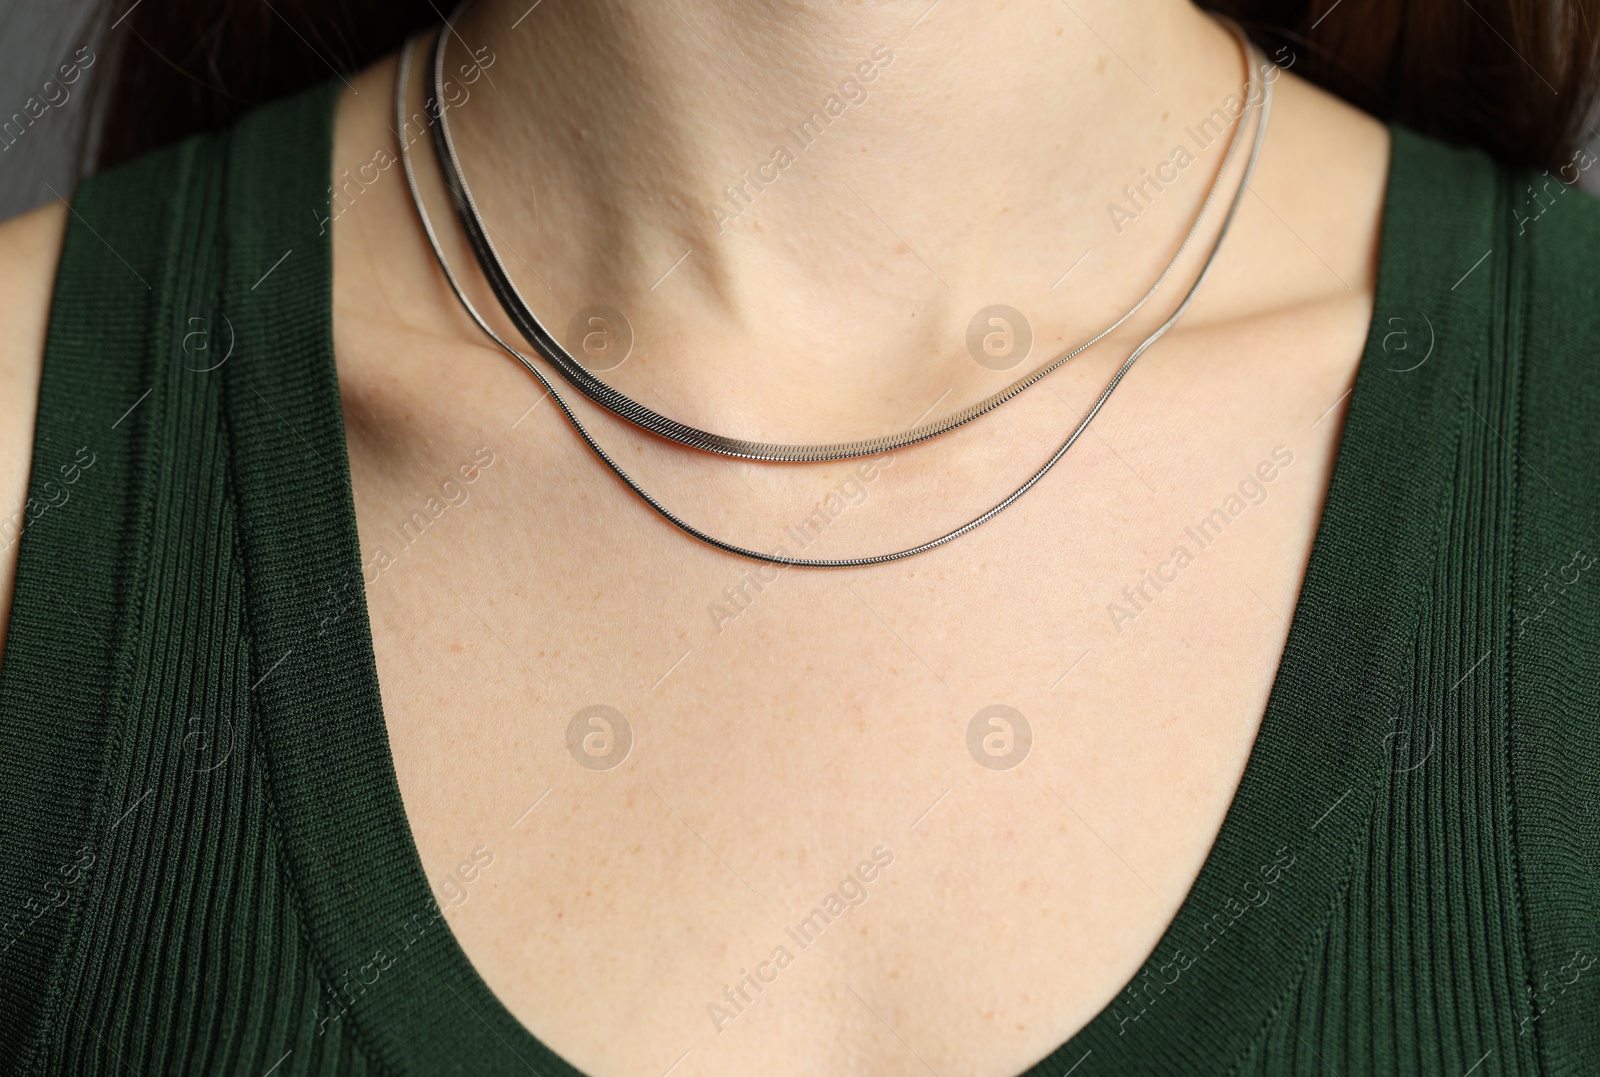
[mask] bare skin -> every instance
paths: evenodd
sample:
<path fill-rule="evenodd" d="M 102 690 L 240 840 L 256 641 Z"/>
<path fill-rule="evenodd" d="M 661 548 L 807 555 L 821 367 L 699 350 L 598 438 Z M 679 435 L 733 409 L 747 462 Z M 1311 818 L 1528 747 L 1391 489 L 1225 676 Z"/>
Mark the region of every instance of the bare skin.
<path fill-rule="evenodd" d="M 1187 893 L 1216 835 L 1257 733 L 1308 556 L 1371 310 L 1388 141 L 1381 125 L 1288 74 L 1279 77 L 1267 150 L 1213 275 L 1181 326 L 1145 356 L 1063 464 L 1006 514 L 953 544 L 908 561 L 862 569 L 771 573 L 688 540 L 651 514 L 595 463 L 535 383 L 466 321 L 431 261 L 396 166 L 361 192 L 333 224 L 335 342 L 382 697 L 401 791 L 422 860 L 463 948 L 506 1006 L 535 1034 L 587 1074 L 688 1074 L 1019 1073 L 1093 1018 L 1144 960 Z M 880 434 L 971 402 L 1016 377 L 974 363 L 964 341 L 974 311 L 1003 302 L 1028 315 L 1036 360 L 1092 334 L 1141 293 L 1174 249 L 1222 158 L 1219 142 L 1119 233 L 1106 209 L 1240 84 L 1243 68 L 1230 36 L 1180 0 L 1003 8 L 911 5 L 739 5 L 540 5 L 512 32 L 523 6 L 484 1 L 461 22 L 450 70 L 483 45 L 494 55 L 455 114 L 463 159 L 525 295 L 559 335 L 576 309 L 598 301 L 626 312 L 638 340 L 628 361 L 605 377 L 669 415 L 734 435 L 806 442 Z M 600 438 L 669 503 L 717 533 L 770 548 L 834 491 L 851 500 L 807 554 L 877 553 L 949 530 L 1003 495 L 1046 456 L 1124 356 L 1169 311 L 1199 263 L 1188 256 L 1170 288 L 1132 325 L 984 420 L 895 457 L 862 483 L 857 463 L 748 466 L 672 448 L 579 407 Z M 0 341 L 0 506 L 20 505 L 46 305 L 60 207 L 2 226 L 0 304 L 13 331 Z M 709 206 L 883 42 L 894 56 L 830 129 L 729 222 Z M 392 59 L 359 76 L 339 104 L 334 175 L 390 150 Z M 634 738 L 626 759 L 608 771 L 580 767 L 568 745 L 569 720 L 595 703 L 621 711 Z M 1022 712 L 1034 736 L 1022 765 L 996 770 L 968 754 L 969 721 L 994 703 Z M 865 899 L 803 949 L 788 933 L 881 846 Z M 392 533 L 476 456 L 476 481 L 409 546 Z M 1185 532 L 1250 479 L 1261 493 L 1204 551 Z M 782 947 L 795 959 L 758 993 L 739 982 Z M 463 889 L 457 865 L 482 846 L 494 861 Z M 466 256 L 440 199 L 430 198 L 458 266 Z"/>
<path fill-rule="evenodd" d="M 3 651 L 19 544 L 13 540 L 17 530 L 13 521 L 24 510 L 43 348 L 56 264 L 68 211 L 66 205 L 57 201 L 0 225 L 0 317 L 9 328 L 0 341 L 0 515 L 0 581 L 0 659 Z"/>

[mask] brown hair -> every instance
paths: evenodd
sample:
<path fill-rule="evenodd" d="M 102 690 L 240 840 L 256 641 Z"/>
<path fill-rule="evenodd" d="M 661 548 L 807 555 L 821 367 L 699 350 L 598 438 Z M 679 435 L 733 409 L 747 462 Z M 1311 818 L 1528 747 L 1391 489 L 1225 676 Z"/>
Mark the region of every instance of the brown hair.
<path fill-rule="evenodd" d="M 1591 126 L 1600 77 L 1600 0 L 1240 0 L 1205 0 L 1203 6 L 1230 15 L 1246 27 L 1276 61 L 1375 115 L 1454 142 L 1478 145 L 1503 161 L 1559 169 L 1584 142 L 1600 136 Z"/>
<path fill-rule="evenodd" d="M 109 70 L 92 82 L 93 115 L 86 133 L 83 156 L 99 170 L 190 134 L 220 128 L 254 106 L 360 69 L 400 46 L 409 33 L 442 20 L 430 0 L 139 0 L 106 0 L 94 14 L 90 35 Z"/>
<path fill-rule="evenodd" d="M 1600 79 L 1600 0 L 1201 0 L 1202 6 L 1239 20 L 1276 61 L 1376 115 L 1455 142 L 1479 145 L 1502 161 L 1559 169 L 1589 137 L 1600 137 L 1589 125 Z M 96 80 L 97 108 L 84 155 L 102 169 L 187 134 L 220 127 L 254 105 L 357 69 L 398 47 L 407 34 L 441 19 L 431 0 L 145 0 L 130 10 L 127 0 L 113 0 L 97 15 L 99 49 L 110 61 L 111 73 Z"/>

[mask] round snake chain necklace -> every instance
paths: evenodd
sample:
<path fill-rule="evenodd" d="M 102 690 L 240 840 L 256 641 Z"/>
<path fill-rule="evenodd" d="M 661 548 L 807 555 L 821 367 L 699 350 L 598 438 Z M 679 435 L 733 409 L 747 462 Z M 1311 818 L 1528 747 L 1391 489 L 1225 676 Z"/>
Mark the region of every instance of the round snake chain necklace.
<path fill-rule="evenodd" d="M 751 459 L 791 462 L 821 461 L 876 454 L 922 441 L 966 423 L 1017 394 L 1109 334 L 1133 316 L 1162 286 L 1197 232 L 1230 167 L 1252 110 L 1258 113 L 1256 130 L 1242 177 L 1217 234 L 1194 282 L 1170 316 L 1136 347 L 1113 374 L 1087 412 L 1049 458 L 1030 477 L 997 504 L 960 527 L 912 547 L 878 555 L 831 559 L 809 559 L 751 549 L 716 538 L 676 515 L 623 470 L 590 433 L 549 378 L 524 353 L 499 335 L 470 301 L 448 261 L 421 196 L 405 136 L 399 137 L 401 156 L 409 191 L 431 248 L 455 296 L 480 329 L 538 380 L 588 447 L 633 493 L 665 520 L 694 539 L 725 552 L 753 560 L 792 567 L 843 568 L 873 565 L 909 558 L 951 542 L 989 521 L 1028 492 L 1076 443 L 1138 358 L 1170 330 L 1187 310 L 1211 270 L 1240 205 L 1260 155 L 1271 110 L 1272 80 L 1263 76 L 1264 61 L 1236 24 L 1228 23 L 1240 43 L 1247 69 L 1245 102 L 1217 176 L 1179 250 L 1150 291 L 1107 329 L 992 397 L 939 422 L 918 427 L 899 436 L 823 446 L 776 446 L 728 439 L 679 424 L 644 407 L 594 378 L 547 332 L 521 298 L 494 249 L 461 173 L 445 117 L 449 107 L 442 93 L 446 32 L 438 33 L 432 56 L 432 99 L 427 110 L 439 164 L 478 263 L 512 321 L 537 350 L 575 388 L 620 417 L 655 434 L 706 451 Z M 413 42 L 406 41 L 398 67 L 395 94 L 396 132 L 406 130 L 405 90 L 408 85 Z"/>

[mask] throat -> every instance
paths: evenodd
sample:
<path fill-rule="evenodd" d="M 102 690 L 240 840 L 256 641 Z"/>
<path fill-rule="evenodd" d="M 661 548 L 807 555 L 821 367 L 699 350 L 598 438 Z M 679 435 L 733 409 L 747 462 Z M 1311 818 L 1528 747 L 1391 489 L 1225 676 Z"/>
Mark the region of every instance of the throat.
<path fill-rule="evenodd" d="M 975 403 L 1103 328 L 1137 300 L 1172 256 L 1220 164 L 1225 137 L 1176 155 L 1186 125 L 1241 89 L 1245 69 L 1232 35 L 1181 0 L 1132 9 L 1108 2 L 1023 12 L 992 5 L 826 5 L 613 2 L 540 6 L 526 13 L 483 0 L 461 19 L 447 40 L 444 91 L 462 164 L 491 237 L 532 312 L 578 360 L 615 388 L 683 422 L 734 437 L 791 442 L 873 438 Z"/>

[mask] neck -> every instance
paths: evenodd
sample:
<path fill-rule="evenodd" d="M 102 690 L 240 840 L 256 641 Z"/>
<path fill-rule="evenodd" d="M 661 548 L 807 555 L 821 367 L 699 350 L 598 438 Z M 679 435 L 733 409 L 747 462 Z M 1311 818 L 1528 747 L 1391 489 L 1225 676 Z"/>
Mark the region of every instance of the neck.
<path fill-rule="evenodd" d="M 1000 302 L 1027 312 L 1037 342 L 1026 369 L 1108 321 L 1140 295 L 1171 255 L 1216 173 L 1227 132 L 1206 152 L 1184 133 L 1239 89 L 1244 69 L 1232 36 L 1184 0 L 1093 0 L 1017 7 L 961 2 L 796 3 L 791 0 L 542 0 L 479 0 L 457 23 L 445 70 L 460 72 L 469 48 L 492 60 L 451 115 L 465 170 L 504 256 L 536 312 L 561 339 L 572 312 L 598 302 L 624 311 L 637 337 L 634 361 L 607 379 L 684 419 L 742 436 L 865 436 L 910 423 L 909 402 L 946 395 L 941 414 L 1016 377 L 973 364 L 965 342 L 973 312 Z M 1146 178 L 1183 143 L 1198 161 L 1168 193 Z"/>

